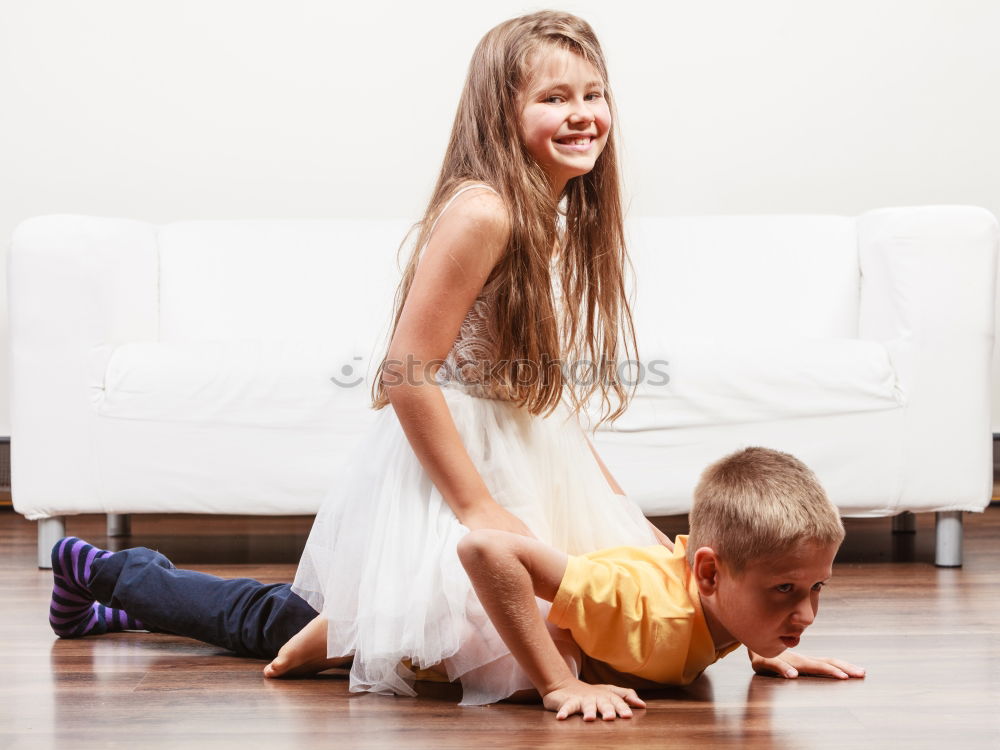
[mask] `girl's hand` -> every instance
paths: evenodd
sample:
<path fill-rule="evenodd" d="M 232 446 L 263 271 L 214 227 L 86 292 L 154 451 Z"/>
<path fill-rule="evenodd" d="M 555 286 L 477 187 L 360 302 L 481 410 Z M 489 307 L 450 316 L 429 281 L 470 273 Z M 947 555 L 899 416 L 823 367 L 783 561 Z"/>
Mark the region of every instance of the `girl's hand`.
<path fill-rule="evenodd" d="M 584 721 L 594 721 L 599 711 L 603 720 L 610 721 L 618 717 L 631 718 L 632 714 L 631 706 L 645 709 L 645 704 L 637 695 L 634 690 L 610 685 L 591 685 L 575 679 L 573 682 L 543 695 L 542 700 L 544 707 L 548 710 L 557 712 L 556 719 L 563 720 L 577 713 L 581 714 Z"/>
<path fill-rule="evenodd" d="M 788 679 L 794 679 L 800 674 L 833 677 L 838 679 L 861 678 L 865 676 L 865 669 L 841 660 L 823 657 L 810 657 L 787 650 L 776 657 L 770 658 L 764 658 L 750 651 L 751 665 L 756 674 L 776 674 Z"/>
<path fill-rule="evenodd" d="M 459 519 L 462 524 L 471 530 L 490 529 L 506 531 L 532 538 L 537 538 L 521 520 L 493 500 L 466 513 Z"/>

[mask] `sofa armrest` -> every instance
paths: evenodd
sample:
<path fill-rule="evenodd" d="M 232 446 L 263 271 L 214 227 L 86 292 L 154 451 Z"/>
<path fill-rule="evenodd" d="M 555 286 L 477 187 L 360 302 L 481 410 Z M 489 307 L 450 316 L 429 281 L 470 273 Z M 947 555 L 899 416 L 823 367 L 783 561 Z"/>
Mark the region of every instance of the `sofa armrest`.
<path fill-rule="evenodd" d="M 880 209 L 858 217 L 859 256 L 861 279 L 859 337 L 882 342 L 887 348 L 906 401 L 901 459 L 903 471 L 898 506 L 907 511 L 911 504 L 926 510 L 931 502 L 936 510 L 982 510 L 990 500 L 992 488 L 991 411 L 991 368 L 994 331 L 995 280 L 999 235 L 995 216 L 983 209 L 964 205 Z"/>
<path fill-rule="evenodd" d="M 10 375 L 12 490 L 15 509 L 31 518 L 101 509 L 99 476 L 93 452 L 97 416 L 92 404 L 102 385 L 103 371 L 100 366 L 114 346 L 124 342 L 158 339 L 158 251 L 154 226 L 129 220 L 70 215 L 50 215 L 28 219 L 15 228 L 8 257 L 8 295 L 10 334 Z"/>

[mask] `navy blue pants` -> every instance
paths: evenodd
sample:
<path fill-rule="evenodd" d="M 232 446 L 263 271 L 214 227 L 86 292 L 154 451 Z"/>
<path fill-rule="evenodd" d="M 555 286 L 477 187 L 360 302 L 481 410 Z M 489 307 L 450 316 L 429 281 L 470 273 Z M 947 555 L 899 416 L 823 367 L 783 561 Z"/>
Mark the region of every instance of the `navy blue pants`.
<path fill-rule="evenodd" d="M 194 571 L 175 569 L 167 558 L 156 551 L 140 547 L 121 551 L 94 563 L 88 586 L 98 601 L 107 606 L 123 609 L 151 630 L 189 637 L 233 651 L 240 655 L 268 659 L 274 658 L 281 646 L 313 619 L 317 613 L 300 597 L 292 592 L 290 584 L 264 584 L 248 578 L 226 579 Z"/>

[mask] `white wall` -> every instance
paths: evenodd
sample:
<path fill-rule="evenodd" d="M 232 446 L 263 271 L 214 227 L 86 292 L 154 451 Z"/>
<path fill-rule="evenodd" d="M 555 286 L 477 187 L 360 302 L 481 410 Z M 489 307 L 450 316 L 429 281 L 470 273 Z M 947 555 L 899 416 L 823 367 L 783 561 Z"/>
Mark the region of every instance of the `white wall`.
<path fill-rule="evenodd" d="M 487 6 L 462 0 L 345 4 L 319 0 L 174 0 L 168 4 L 125 0 L 0 0 L 0 237 L 8 238 L 16 223 L 36 214 L 66 212 L 132 217 L 159 223 L 184 218 L 418 216 L 435 178 L 469 57 L 481 33 L 504 18 L 547 6 L 495 0 Z M 791 0 L 648 3 L 561 2 L 593 23 L 604 45 L 619 103 L 627 188 L 633 214 L 812 212 L 852 214 L 887 205 L 957 203 L 982 205 L 1000 216 L 1000 2 L 962 0 L 849 0 L 824 4 Z M 0 434 L 9 434 L 5 350 L 0 377 Z M 1000 386 L 993 418 L 1000 426 Z M 6 342 L 5 311 L 0 336 Z"/>

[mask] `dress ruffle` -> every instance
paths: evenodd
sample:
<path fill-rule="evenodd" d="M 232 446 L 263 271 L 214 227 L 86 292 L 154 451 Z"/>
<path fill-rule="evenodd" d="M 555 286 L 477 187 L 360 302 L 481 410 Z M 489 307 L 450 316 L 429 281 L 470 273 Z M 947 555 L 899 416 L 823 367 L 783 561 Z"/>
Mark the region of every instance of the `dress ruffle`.
<path fill-rule="evenodd" d="M 314 522 L 292 589 L 328 618 L 328 656 L 355 655 L 350 678 L 350 690 L 414 695 L 414 673 L 401 663 L 408 658 L 417 669 L 443 664 L 450 680 L 462 680 L 464 706 L 495 702 L 531 686 L 486 615 L 459 560 L 456 544 L 469 530 L 460 523 L 418 461 L 391 407 L 381 409 L 372 428 L 361 438 L 339 478 L 330 489 Z M 475 396 L 475 389 L 452 382 L 441 389 L 466 450 L 495 500 L 523 521 L 538 538 L 572 555 L 620 545 L 645 545 L 657 543 L 639 507 L 610 488 L 590 450 L 579 421 L 563 403 L 548 417 L 535 416 L 508 401 Z M 579 670 L 579 652 L 566 632 L 549 627 L 571 668 Z M 537 600 L 544 615 L 549 603 Z"/>

